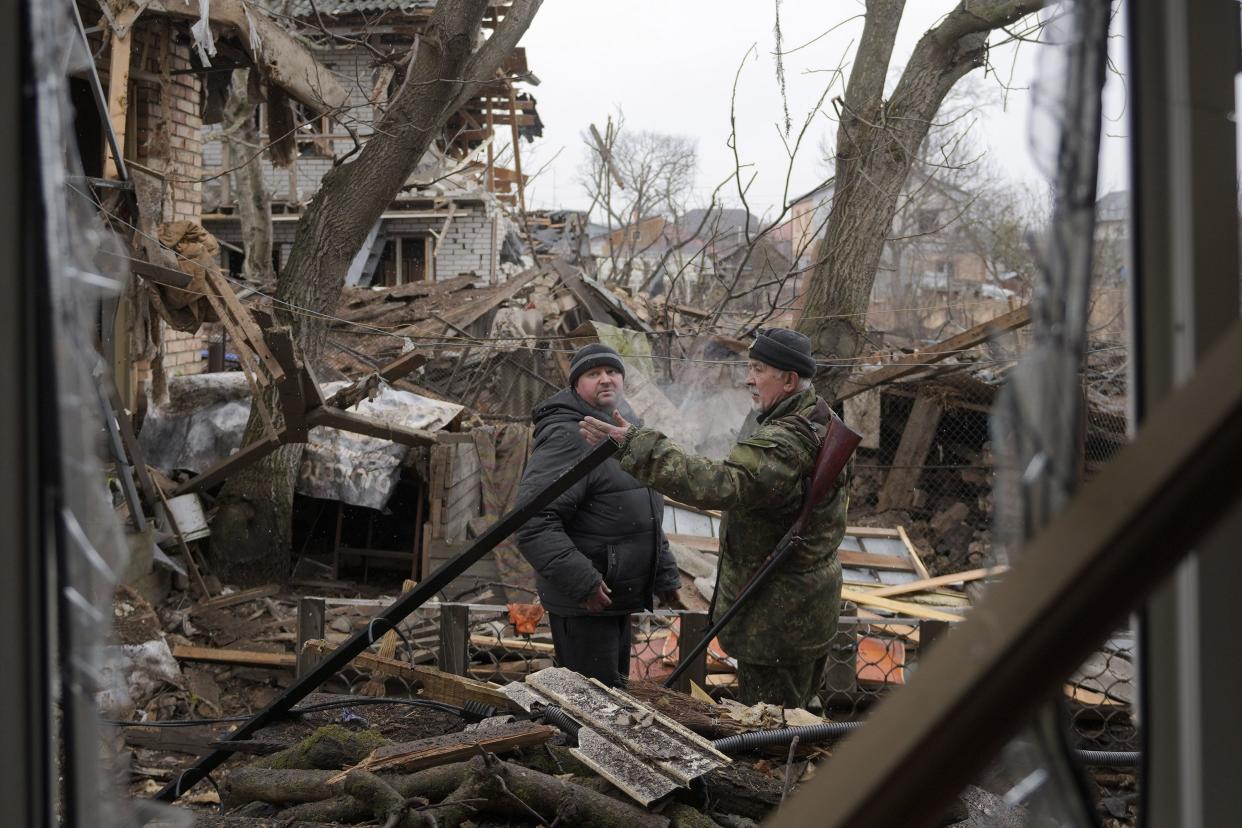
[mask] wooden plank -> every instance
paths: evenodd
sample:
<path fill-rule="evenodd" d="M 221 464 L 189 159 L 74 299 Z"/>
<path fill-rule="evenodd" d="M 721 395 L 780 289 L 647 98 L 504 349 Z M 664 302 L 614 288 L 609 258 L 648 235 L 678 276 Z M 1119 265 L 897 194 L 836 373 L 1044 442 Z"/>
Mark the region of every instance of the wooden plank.
<path fill-rule="evenodd" d="M 248 308 L 241 303 L 229 282 L 214 268 L 205 269 L 205 276 L 209 284 L 209 289 L 217 292 L 219 297 L 244 333 L 246 342 L 271 375 L 273 381 L 279 381 L 287 369 L 297 367 L 285 362 L 279 361 L 274 353 L 268 349 L 268 345 L 264 332 L 255 321 Z M 276 329 L 268 333 L 274 333 Z"/>
<path fill-rule="evenodd" d="M 355 433 L 379 438 L 414 447 L 436 445 L 436 438 L 434 432 L 404 427 L 366 416 L 330 407 L 317 407 L 307 413 L 307 421 L 312 426 L 325 426 Z"/>
<path fill-rule="evenodd" d="M 485 648 L 501 648 L 517 652 L 530 652 L 550 654 L 555 652 L 554 644 L 529 640 L 521 638 L 505 638 L 481 634 L 471 634 L 470 643 L 475 646 Z"/>
<path fill-rule="evenodd" d="M 276 584 L 268 584 L 261 586 L 214 597 L 201 601 L 194 606 L 196 610 L 218 609 L 235 605 L 249 601 L 259 600 L 277 595 L 280 591 L 280 586 Z"/>
<path fill-rule="evenodd" d="M 921 578 L 926 579 L 930 578 L 930 575 L 916 548 L 913 544 L 905 530 L 904 527 L 898 526 L 897 531 L 902 542 L 907 549 L 914 564 L 915 570 Z"/>
<path fill-rule="evenodd" d="M 274 653 L 234 649 L 213 648 L 182 645 L 175 645 L 172 654 L 177 660 L 281 669 L 295 669 L 297 657 L 290 653 Z"/>
<path fill-rule="evenodd" d="M 175 516 L 162 490 L 158 487 L 153 486 L 164 508 L 164 513 L 175 536 L 192 578 L 191 584 L 197 583 L 205 599 L 211 600 L 212 596 L 193 555 L 176 520 Z"/>
<path fill-rule="evenodd" d="M 479 456 L 473 442 L 465 443 L 460 443 L 452 447 L 451 472 L 448 476 L 446 485 L 449 489 L 466 478 L 477 475 L 481 467 Z"/>
<path fill-rule="evenodd" d="M 210 753 L 218 737 L 218 731 L 205 729 L 200 727 L 178 727 L 174 728 L 158 727 L 127 727 L 122 729 L 126 746 L 193 755 Z"/>
<path fill-rule="evenodd" d="M 425 364 L 428 360 L 426 353 L 419 351 L 410 351 L 381 367 L 378 372 L 381 378 L 390 383 L 397 381 Z"/>
<path fill-rule="evenodd" d="M 376 772 L 381 770 L 411 772 L 450 763 L 478 755 L 481 749 L 491 753 L 502 753 L 522 747 L 543 744 L 559 732 L 555 727 L 524 721 L 516 721 L 479 730 L 441 735 L 410 742 L 386 745 L 376 749 L 359 764 L 329 779 L 327 785 L 343 779 L 352 771 L 361 770 Z"/>
<path fill-rule="evenodd" d="M 843 589 L 841 594 L 842 600 L 847 600 L 859 605 L 872 607 L 898 613 L 907 617 L 954 622 L 959 622 L 963 620 L 963 616 L 937 610 L 908 602 L 902 602 L 880 597 L 874 597 L 870 593 L 847 589 Z"/>
<path fill-rule="evenodd" d="M 868 568 L 889 571 L 914 571 L 913 563 L 906 557 L 875 554 L 838 549 L 837 554 L 842 565 L 859 568 Z"/>
<path fill-rule="evenodd" d="M 429 516 L 431 524 L 431 531 L 427 535 L 433 539 L 439 539 L 444 537 L 442 520 L 443 514 L 443 496 L 445 488 L 444 483 L 447 465 L 448 447 L 436 445 L 431 448 L 430 453 L 429 484 L 430 499 L 429 506 Z"/>
<path fill-rule="evenodd" d="M 520 710 L 496 685 L 470 678 L 450 674 L 429 666 L 413 665 L 399 660 L 382 658 L 370 653 L 362 653 L 351 662 L 353 666 L 368 671 L 374 675 L 391 676 L 417 689 L 418 697 L 436 700 L 460 706 L 468 700 L 497 707 L 503 711 L 515 711 Z M 337 648 L 326 641 L 308 641 L 306 647 L 324 657 Z"/>
<path fill-rule="evenodd" d="M 889 571 L 916 571 L 913 563 L 908 557 L 875 554 L 838 549 L 837 555 L 843 566 L 878 569 Z M 674 533 L 666 535 L 670 543 L 677 543 L 698 551 L 719 555 L 719 538 L 684 535 Z"/>
<path fill-rule="evenodd" d="M 907 508 L 913 504 L 914 489 L 922 472 L 927 455 L 934 439 L 943 409 L 940 401 L 930 390 L 920 389 L 902 433 L 902 437 L 879 497 L 877 511 Z"/>
<path fill-rule="evenodd" d="M 470 661 L 468 640 L 469 636 L 469 607 L 464 604 L 441 604 L 440 611 L 439 648 L 437 662 L 445 672 L 460 676 L 466 676 Z"/>
<path fill-rule="evenodd" d="M 393 659 L 396 654 L 399 639 L 396 629 L 391 629 L 385 633 L 381 640 L 377 656 L 381 658 Z M 373 696 L 385 696 L 384 683 L 382 677 L 373 676 L 360 690 L 364 695 Z M 403 582 L 402 595 L 410 592 L 416 585 L 413 580 L 407 579 Z"/>
<path fill-rule="evenodd" d="M 323 600 L 303 597 L 298 601 L 297 627 L 295 635 L 295 655 L 297 659 L 296 672 L 298 679 L 312 671 L 319 661 L 317 655 L 305 647 L 306 641 L 325 639 L 325 604 Z"/>
<path fill-rule="evenodd" d="M 110 39 L 109 78 L 108 91 L 108 115 L 116 141 L 116 147 L 124 154 L 129 96 L 130 66 L 132 39 L 128 34 L 121 36 L 114 32 Z M 124 159 L 117 159 L 110 153 L 105 157 L 104 179 L 116 179 L 120 177 L 119 169 L 124 167 Z"/>
<path fill-rule="evenodd" d="M 192 283 L 192 277 L 178 270 L 161 266 L 135 258 L 127 258 L 127 264 L 132 272 L 148 280 L 161 285 L 182 289 L 188 289 Z"/>
<path fill-rule="evenodd" d="M 926 348 L 922 351 L 899 358 L 878 369 L 857 376 L 846 385 L 836 398 L 840 401 L 877 386 L 911 374 L 929 365 L 981 344 L 1004 333 L 1024 326 L 1030 322 L 1030 310 L 1028 305 L 999 316 Z"/>
<path fill-rule="evenodd" d="M 863 539 L 872 538 L 900 538 L 900 533 L 898 529 L 893 529 L 881 527 L 862 527 L 846 526 L 845 535 Z"/>
<path fill-rule="evenodd" d="M 992 568 L 984 568 L 926 578 L 908 583 L 882 587 L 867 591 L 872 597 L 890 597 L 926 591 L 950 584 L 974 582 L 995 575 L 1003 574 L 1008 571 L 1008 566 L 999 566 Z"/>
<path fill-rule="evenodd" d="M 232 455 L 223 459 L 203 473 L 184 482 L 173 492 L 174 496 L 209 488 L 221 482 L 241 469 L 261 459 L 283 444 L 280 435 L 268 434 L 255 443 L 248 444 Z"/>
<path fill-rule="evenodd" d="M 464 479 L 445 491 L 443 498 L 446 510 L 450 511 L 464 500 L 468 501 L 473 499 L 476 504 L 481 496 L 481 489 L 480 476 L 477 474 L 470 478 Z"/>

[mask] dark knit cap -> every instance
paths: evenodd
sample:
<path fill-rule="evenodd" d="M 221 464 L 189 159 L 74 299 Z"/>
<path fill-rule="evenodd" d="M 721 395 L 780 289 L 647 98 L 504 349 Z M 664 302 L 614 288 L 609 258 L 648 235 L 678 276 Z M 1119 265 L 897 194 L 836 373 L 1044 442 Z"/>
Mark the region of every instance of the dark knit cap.
<path fill-rule="evenodd" d="M 593 368 L 604 366 L 611 366 L 624 375 L 625 367 L 618 352 L 609 346 L 599 343 L 592 343 L 579 348 L 572 357 L 569 384 L 571 388 L 575 387 L 577 381 L 582 374 Z"/>
<path fill-rule="evenodd" d="M 816 364 L 812 356 L 811 341 L 807 336 L 792 330 L 780 328 L 770 328 L 760 330 L 749 350 L 750 357 L 783 371 L 793 371 L 806 378 L 814 377 L 816 371 Z"/>

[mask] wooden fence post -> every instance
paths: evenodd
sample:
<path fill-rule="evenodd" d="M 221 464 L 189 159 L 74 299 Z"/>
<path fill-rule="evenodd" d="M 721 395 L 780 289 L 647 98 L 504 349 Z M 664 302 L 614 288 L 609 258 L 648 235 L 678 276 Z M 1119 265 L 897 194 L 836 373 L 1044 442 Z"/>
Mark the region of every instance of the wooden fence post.
<path fill-rule="evenodd" d="M 469 651 L 469 606 L 465 604 L 446 603 L 440 606 L 439 650 L 437 666 L 441 671 L 461 676 L 468 676 Z"/>
<path fill-rule="evenodd" d="M 297 654 L 296 674 L 299 678 L 314 668 L 320 659 L 314 652 L 306 650 L 304 642 L 314 639 L 323 639 L 325 635 L 325 620 L 326 608 L 325 601 L 320 598 L 303 598 L 298 600 L 296 656 Z"/>
<path fill-rule="evenodd" d="M 684 611 L 678 613 L 680 621 L 678 644 L 679 664 L 681 659 L 699 644 L 710 625 L 707 612 L 698 612 Z M 706 690 L 707 660 L 707 649 L 704 649 L 699 655 L 695 663 L 689 666 L 678 679 L 674 689 L 689 693 L 691 680 Z"/>

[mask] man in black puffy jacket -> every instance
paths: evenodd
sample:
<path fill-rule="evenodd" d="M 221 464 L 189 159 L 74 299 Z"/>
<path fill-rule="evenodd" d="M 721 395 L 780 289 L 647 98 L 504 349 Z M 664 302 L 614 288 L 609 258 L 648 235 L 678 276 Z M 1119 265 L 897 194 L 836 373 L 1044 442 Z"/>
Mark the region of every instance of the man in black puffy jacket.
<path fill-rule="evenodd" d="M 610 686 L 624 686 L 629 670 L 631 612 L 653 608 L 653 594 L 664 604 L 676 606 L 680 578 L 662 529 L 663 497 L 625 472 L 610 458 L 527 523 L 517 534 L 518 548 L 536 572 L 539 596 L 549 615 L 557 663 Z M 535 442 L 518 494 L 519 503 L 549 484 L 589 449 L 577 426 L 585 415 L 608 420 L 617 408 L 628 421 L 634 414 L 624 402 L 625 367 L 617 351 L 600 343 L 579 348 L 571 363 L 570 386 L 536 406 L 532 414 Z"/>

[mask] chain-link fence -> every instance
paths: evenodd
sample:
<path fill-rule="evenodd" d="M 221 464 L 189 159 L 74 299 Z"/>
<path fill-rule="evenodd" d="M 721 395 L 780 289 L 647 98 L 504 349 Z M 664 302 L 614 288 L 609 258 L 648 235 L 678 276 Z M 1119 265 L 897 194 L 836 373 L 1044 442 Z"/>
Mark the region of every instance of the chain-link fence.
<path fill-rule="evenodd" d="M 352 693 L 417 695 L 422 686 L 416 672 L 400 669 L 402 665 L 431 666 L 446 672 L 504 685 L 556 664 L 547 616 L 541 617 L 530 634 L 519 634 L 511 622 L 508 608 L 503 605 L 446 603 L 424 606 L 401 624 L 390 656 L 374 655 L 384 645 L 379 634 L 373 651 L 338 673 L 333 688 Z M 841 617 L 818 695 L 825 717 L 846 722 L 864 718 L 873 704 L 890 691 L 904 685 L 917 670 L 921 656 L 940 636 L 952 634 L 950 623 L 909 618 L 869 618 L 847 615 Z M 1138 745 L 1132 709 L 1136 684 L 1133 666 L 1133 638 L 1118 633 L 1066 683 L 1065 691 L 1076 747 L 1100 750 L 1134 750 Z M 701 638 L 707 627 L 706 613 L 659 611 L 632 615 L 630 679 L 662 682 Z M 733 697 L 736 690 L 736 663 L 714 642 L 686 675 L 717 698 Z"/>

